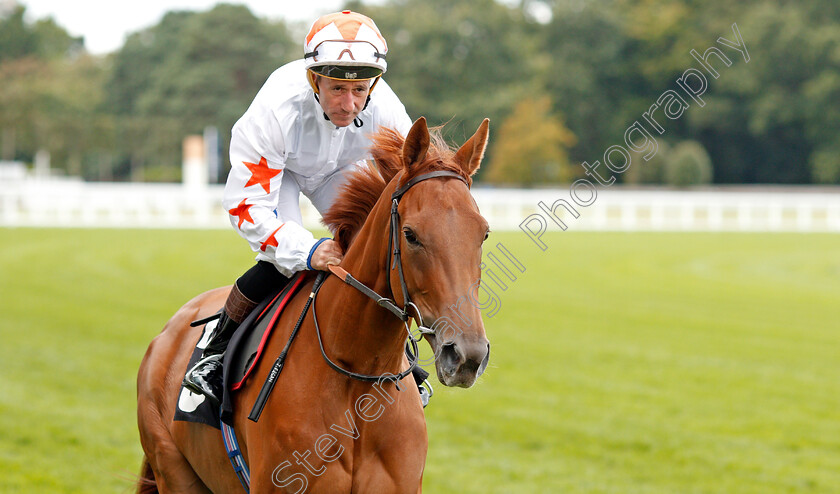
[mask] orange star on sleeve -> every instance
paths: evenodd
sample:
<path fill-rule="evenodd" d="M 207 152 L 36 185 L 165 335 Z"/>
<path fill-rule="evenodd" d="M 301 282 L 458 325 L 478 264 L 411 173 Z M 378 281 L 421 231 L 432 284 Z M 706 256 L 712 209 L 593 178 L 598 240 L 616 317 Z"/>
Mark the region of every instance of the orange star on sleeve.
<path fill-rule="evenodd" d="M 254 221 L 250 214 L 249 209 L 253 206 L 249 204 L 245 205 L 246 199 L 243 199 L 236 208 L 232 209 L 228 211 L 230 215 L 239 217 L 239 219 L 237 227 L 241 229 L 241 227 L 244 221 L 248 221 L 249 223 L 254 224 Z"/>
<path fill-rule="evenodd" d="M 265 252 L 268 246 L 272 246 L 276 248 L 279 245 L 275 237 L 276 233 L 284 226 L 282 225 L 275 230 L 275 231 L 271 233 L 267 239 L 261 245 L 261 251 Z"/>
<path fill-rule="evenodd" d="M 250 186 L 258 184 L 262 186 L 266 193 L 270 193 L 270 180 L 283 171 L 282 169 L 273 169 L 268 166 L 267 161 L 264 157 L 261 157 L 259 163 L 242 162 L 250 171 L 252 175 L 248 182 L 245 185 L 246 188 Z"/>

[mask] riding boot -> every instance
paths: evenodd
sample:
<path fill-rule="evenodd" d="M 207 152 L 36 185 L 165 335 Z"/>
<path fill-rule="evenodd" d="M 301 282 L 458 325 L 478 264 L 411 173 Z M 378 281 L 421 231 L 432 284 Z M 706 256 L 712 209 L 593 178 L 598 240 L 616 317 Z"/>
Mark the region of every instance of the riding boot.
<path fill-rule="evenodd" d="M 227 314 L 223 309 L 213 334 L 199 361 L 188 371 L 183 380 L 184 387 L 197 394 L 203 394 L 215 402 L 220 403 L 222 392 L 222 373 L 220 369 L 222 365 L 222 358 L 229 342 L 238 325 Z"/>
<path fill-rule="evenodd" d="M 183 381 L 183 386 L 195 393 L 204 395 L 216 403 L 221 403 L 223 391 L 223 373 L 221 369 L 223 356 L 231 339 L 239 324 L 257 304 L 246 297 L 239 291 L 238 287 L 234 285 L 222 311 L 216 327 L 198 362 L 187 373 Z"/>

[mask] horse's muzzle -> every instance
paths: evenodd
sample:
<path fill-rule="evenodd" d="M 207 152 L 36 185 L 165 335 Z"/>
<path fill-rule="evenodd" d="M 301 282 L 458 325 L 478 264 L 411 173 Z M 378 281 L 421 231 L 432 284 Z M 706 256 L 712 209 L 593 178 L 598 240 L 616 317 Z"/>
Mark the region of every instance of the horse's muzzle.
<path fill-rule="evenodd" d="M 466 388 L 472 386 L 488 365 L 490 352 L 490 343 L 483 337 L 480 341 L 470 342 L 448 342 L 442 345 L 436 360 L 436 368 L 439 380 L 446 386 L 461 387 Z"/>

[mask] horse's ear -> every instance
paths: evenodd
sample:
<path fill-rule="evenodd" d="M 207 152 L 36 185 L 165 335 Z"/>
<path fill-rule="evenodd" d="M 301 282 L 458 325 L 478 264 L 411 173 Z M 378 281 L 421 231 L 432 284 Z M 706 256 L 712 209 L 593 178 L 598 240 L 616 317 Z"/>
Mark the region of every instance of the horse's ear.
<path fill-rule="evenodd" d="M 489 119 L 485 118 L 474 135 L 458 150 L 455 156 L 455 160 L 461 167 L 464 172 L 471 176 L 477 171 L 483 158 L 487 144 L 489 131 Z"/>
<path fill-rule="evenodd" d="M 430 144 L 430 136 L 425 117 L 420 117 L 415 122 L 411 128 L 404 142 L 402 153 L 404 166 L 407 169 L 412 165 L 422 161 L 425 157 Z"/>

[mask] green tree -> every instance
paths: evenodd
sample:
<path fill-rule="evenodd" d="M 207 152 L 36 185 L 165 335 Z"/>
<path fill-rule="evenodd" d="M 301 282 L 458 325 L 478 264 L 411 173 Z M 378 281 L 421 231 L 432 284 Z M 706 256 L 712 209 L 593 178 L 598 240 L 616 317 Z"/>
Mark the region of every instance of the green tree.
<path fill-rule="evenodd" d="M 83 37 L 71 37 L 65 29 L 56 24 L 52 18 L 38 20 L 32 25 L 32 29 L 37 41 L 37 55 L 41 58 L 52 60 L 56 60 L 81 56 L 85 51 Z"/>
<path fill-rule="evenodd" d="M 665 170 L 671 152 L 671 148 L 666 141 L 659 139 L 657 143 L 658 148 L 655 154 L 646 161 L 645 157 L 649 151 L 638 152 L 633 150 L 628 150 L 631 157 L 631 165 L 627 171 L 623 173 L 624 183 L 635 185 L 660 185 L 666 183 Z"/>
<path fill-rule="evenodd" d="M 0 17 L 0 88 L 0 129 L 3 159 L 30 159 L 38 149 L 48 149 L 57 159 L 53 160 L 61 167 L 66 163 L 70 146 L 78 147 L 85 134 L 96 131 L 91 121 L 96 110 L 98 89 L 96 78 L 102 71 L 102 66 L 83 53 L 81 39 L 72 37 L 50 19 L 36 21 L 33 25 L 25 22 L 25 6 L 16 6 L 6 16 Z M 79 84 L 80 77 L 87 82 Z"/>
<path fill-rule="evenodd" d="M 623 62 L 628 41 L 613 1 L 607 0 L 594 0 L 586 2 L 554 2 L 553 17 L 549 23 L 537 30 L 541 37 L 542 48 L 536 52 L 543 57 L 539 78 L 555 104 L 555 109 L 566 117 L 569 127 L 580 140 L 572 154 L 574 161 L 593 160 L 623 136 L 624 129 L 638 117 L 626 113 L 627 101 L 633 97 L 636 77 Z"/>
<path fill-rule="evenodd" d="M 4 144 L 13 146 L 19 158 L 30 159 L 38 149 L 50 151 L 54 168 L 65 169 L 74 174 L 82 174 L 83 154 L 93 148 L 106 149 L 111 143 L 104 140 L 107 129 L 107 117 L 97 111 L 101 102 L 101 82 L 105 73 L 101 62 L 88 56 L 81 56 L 70 62 L 49 62 L 33 58 L 25 58 L 0 64 L 0 84 L 4 89 L 0 94 L 0 128 L 6 129 L 14 138 L 13 142 L 7 137 Z"/>
<path fill-rule="evenodd" d="M 0 9 L 0 62 L 28 57 L 51 60 L 60 59 L 72 54 L 76 54 L 83 51 L 83 38 L 72 37 L 50 18 L 37 20 L 34 24 L 30 25 L 25 22 L 26 7 L 15 3 L 12 8 L 4 15 Z"/>
<path fill-rule="evenodd" d="M 637 92 L 648 105 L 659 92 L 671 86 L 686 68 L 699 66 L 688 53 L 692 48 L 702 53 L 710 46 L 721 48 L 733 64 L 728 67 L 714 58 L 721 77 L 708 79 L 709 87 L 703 98 L 706 106 L 693 105 L 682 120 L 670 123 L 668 130 L 670 137 L 699 140 L 708 151 L 713 161 L 715 180 L 721 183 L 809 183 L 816 173 L 812 166 L 823 160 L 808 157 L 840 139 L 840 59 L 840 9 L 835 1 L 824 0 L 797 3 L 780 0 L 755 0 L 744 2 L 710 0 L 702 3 L 674 0 L 646 0 L 619 2 L 627 31 L 632 41 L 629 52 L 630 72 L 637 66 L 643 83 Z M 749 63 L 739 53 L 715 42 L 720 36 L 734 41 L 733 22 L 737 25 L 749 52 Z M 633 112 L 638 114 L 645 109 L 636 108 Z M 633 101 L 629 94 L 625 101 Z"/>
<path fill-rule="evenodd" d="M 675 145 L 669 154 L 665 163 L 664 173 L 665 183 L 679 187 L 710 184 L 712 180 L 712 165 L 708 154 L 701 144 L 695 141 L 684 141 Z"/>
<path fill-rule="evenodd" d="M 350 1 L 349 7 L 372 17 L 389 43 L 388 70 L 385 78 L 399 96 L 413 118 L 424 116 L 435 124 L 447 124 L 444 132 L 456 142 L 472 134 L 486 116 L 493 122 L 502 122 L 517 102 L 537 90 L 532 81 L 536 70 L 534 54 L 538 51 L 536 38 L 528 33 L 526 20 L 521 11 L 490 0 L 395 0 L 380 6 L 369 6 Z"/>
<path fill-rule="evenodd" d="M 502 128 L 524 120 L 513 114 L 518 103 L 548 95 L 554 106 L 541 118 L 558 119 L 578 138 L 578 144 L 566 149 L 574 162 L 599 160 L 609 146 L 622 143 L 625 132 L 687 68 L 699 66 L 689 52 L 716 46 L 732 58 L 732 67 L 716 61 L 721 77 L 709 80 L 702 107 L 694 102 L 682 118 L 664 121 L 667 133 L 658 142 L 696 140 L 709 152 L 717 183 L 837 183 L 836 151 L 840 136 L 840 6 L 836 0 L 789 2 L 785 0 L 708 0 L 701 3 L 682 0 L 524 0 L 514 3 L 497 0 L 391 0 L 371 6 L 352 0 L 349 7 L 374 17 L 390 45 L 387 79 L 412 114 L 443 125 L 454 143 L 471 134 L 485 116 L 494 122 L 487 162 L 513 144 L 493 145 Z M 38 148 L 49 148 L 57 165 L 90 177 L 154 175 L 147 167 L 156 164 L 158 177 L 177 177 L 182 137 L 216 125 L 225 140 L 231 127 L 273 68 L 300 55 L 300 43 L 290 37 L 285 25 L 258 19 L 243 6 L 221 5 L 207 12 L 169 12 L 158 25 L 131 35 L 122 49 L 109 58 L 86 57 L 81 39 L 72 37 L 50 19 L 28 22 L 22 5 L 0 12 L 0 131 L 4 158 L 29 159 Z M 634 166 L 620 178 L 629 183 L 664 181 L 663 150 L 650 163 L 633 158 Z M 737 23 L 751 56 L 748 63 L 735 51 L 715 42 L 720 36 L 733 40 L 732 23 Z M 531 15 L 541 9 L 551 11 L 550 18 Z"/>
<path fill-rule="evenodd" d="M 185 135 L 202 132 L 206 126 L 216 126 L 224 140 L 222 155 L 226 156 L 230 129 L 247 108 L 256 93 L 271 72 L 284 63 L 298 57 L 300 48 L 292 41 L 285 24 L 274 24 L 257 18 L 245 6 L 221 4 L 206 12 L 169 12 L 158 25 L 130 36 L 123 48 L 115 55 L 112 76 L 106 85 L 109 105 L 118 120 L 117 146 L 123 168 L 137 170 L 149 163 L 169 167 L 171 174 L 159 170 L 153 173 L 168 180 L 176 176 L 179 169 L 181 142 Z"/>
<path fill-rule="evenodd" d="M 743 5 L 737 24 L 750 52 L 750 60 L 747 64 L 736 51 L 726 50 L 732 57 L 733 65 L 718 79 L 711 82 L 714 86 L 707 99 L 707 107 L 689 114 L 690 129 L 709 150 L 714 162 L 716 180 L 726 183 L 810 183 L 811 177 L 809 155 L 824 143 L 840 138 L 840 81 L 837 77 L 840 61 L 834 54 L 840 50 L 840 30 L 836 20 L 813 15 L 805 4 L 781 2 L 751 2 Z M 721 35 L 733 39 L 732 27 L 720 31 Z"/>
<path fill-rule="evenodd" d="M 36 34 L 24 22 L 25 7 L 18 5 L 6 16 L 0 17 L 0 62 L 36 55 L 38 46 Z"/>
<path fill-rule="evenodd" d="M 569 182 L 573 175 L 573 171 L 568 159 L 567 150 L 576 144 L 576 138 L 565 126 L 559 117 L 551 114 L 551 103 L 548 97 L 522 99 L 517 105 L 509 117 L 503 122 L 493 146 L 493 151 L 484 180 L 493 183 L 530 185 L 564 182 Z"/>
<path fill-rule="evenodd" d="M 817 183 L 826 184 L 840 184 L 840 145 L 832 146 L 828 145 L 817 150 L 810 156 L 810 164 L 814 179 Z"/>

